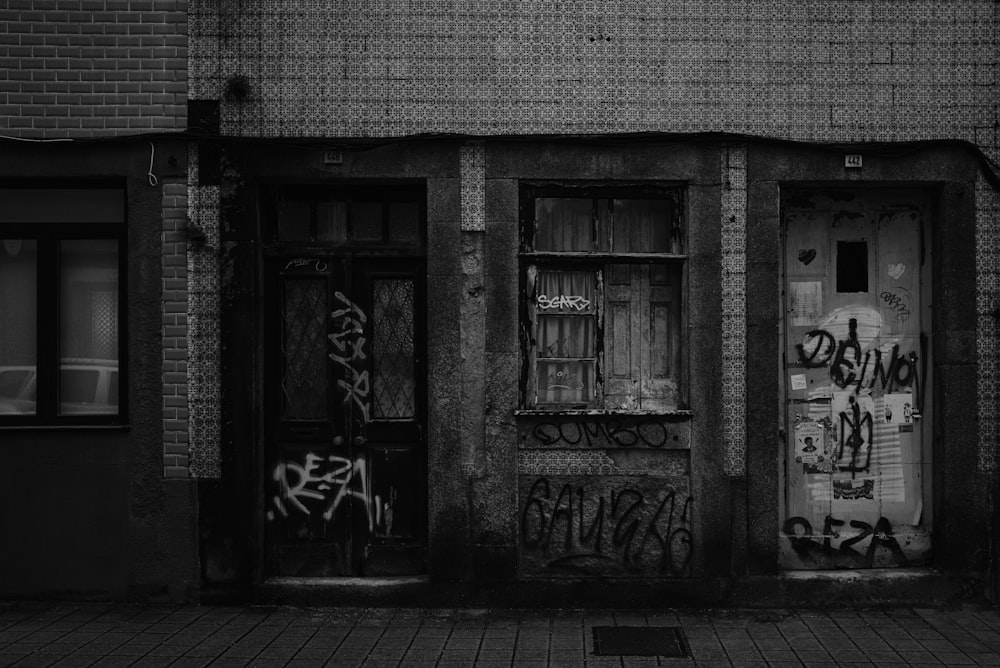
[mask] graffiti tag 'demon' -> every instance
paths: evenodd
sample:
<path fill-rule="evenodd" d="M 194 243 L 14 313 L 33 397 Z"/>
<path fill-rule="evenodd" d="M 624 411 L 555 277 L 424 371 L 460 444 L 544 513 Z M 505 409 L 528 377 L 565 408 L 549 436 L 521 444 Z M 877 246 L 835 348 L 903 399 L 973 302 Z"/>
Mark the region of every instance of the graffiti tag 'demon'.
<path fill-rule="evenodd" d="M 830 377 L 834 384 L 845 389 L 854 386 L 857 392 L 875 389 L 879 384 L 887 394 L 898 388 L 912 386 L 917 395 L 916 404 L 920 405 L 920 387 L 918 375 L 918 355 L 913 351 L 900 355 L 898 343 L 892 345 L 887 368 L 883 362 L 883 351 L 879 349 L 864 350 L 859 334 L 858 318 L 849 317 L 846 337 L 838 339 L 832 328 L 816 328 L 807 333 L 805 343 L 796 345 L 799 362 L 809 369 L 830 366 Z M 834 320 L 836 314 L 826 321 Z"/>

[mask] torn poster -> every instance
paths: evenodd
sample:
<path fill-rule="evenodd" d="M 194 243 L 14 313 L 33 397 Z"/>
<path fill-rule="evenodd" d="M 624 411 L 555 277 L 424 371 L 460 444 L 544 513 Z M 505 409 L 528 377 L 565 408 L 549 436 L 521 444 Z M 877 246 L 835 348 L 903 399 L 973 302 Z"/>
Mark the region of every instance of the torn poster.
<path fill-rule="evenodd" d="M 814 326 L 822 316 L 822 307 L 823 303 L 822 292 L 822 281 L 791 281 L 789 285 L 789 301 L 792 310 L 791 319 L 791 326 Z"/>
<path fill-rule="evenodd" d="M 892 393 L 884 395 L 884 414 L 883 418 L 885 423 L 903 425 L 912 424 L 913 420 L 913 400 L 912 393 Z"/>
<path fill-rule="evenodd" d="M 824 459 L 825 431 L 823 426 L 816 422 L 808 421 L 796 423 L 794 436 L 795 462 L 800 463 L 816 463 Z"/>

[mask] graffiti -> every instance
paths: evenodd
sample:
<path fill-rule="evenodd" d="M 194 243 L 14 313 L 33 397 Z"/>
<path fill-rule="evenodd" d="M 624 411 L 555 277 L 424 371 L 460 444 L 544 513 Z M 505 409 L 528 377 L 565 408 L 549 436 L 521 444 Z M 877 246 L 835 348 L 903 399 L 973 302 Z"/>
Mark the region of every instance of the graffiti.
<path fill-rule="evenodd" d="M 900 355 L 898 343 L 893 345 L 887 370 L 883 363 L 881 350 L 871 350 L 862 354 L 862 348 L 857 335 L 857 319 L 850 318 L 848 338 L 838 342 L 831 332 L 820 329 L 809 331 L 806 336 L 814 345 L 809 351 L 803 343 L 796 346 L 800 363 L 809 368 L 819 368 L 830 364 L 830 376 L 837 386 L 844 388 L 855 385 L 858 392 L 867 389 L 874 389 L 879 382 L 886 392 L 891 392 L 898 387 L 914 387 L 919 394 L 920 388 L 917 368 L 918 356 L 913 350 L 907 355 Z M 869 366 L 874 355 L 874 365 Z"/>
<path fill-rule="evenodd" d="M 320 258 L 293 258 L 286 264 L 285 269 L 306 267 L 311 265 L 314 270 L 318 272 L 323 272 L 328 268 L 328 264 Z"/>
<path fill-rule="evenodd" d="M 816 249 L 803 249 L 799 251 L 798 256 L 799 261 L 805 265 L 809 265 L 815 258 L 817 254 Z"/>
<path fill-rule="evenodd" d="M 571 351 L 579 350 L 580 346 L 578 337 L 571 335 L 556 340 L 544 347 L 544 357 L 568 357 L 572 356 Z"/>
<path fill-rule="evenodd" d="M 547 375 L 547 388 L 542 388 L 551 390 L 556 389 L 578 390 L 584 388 L 584 383 L 578 374 L 569 373 L 562 371 L 557 371 Z"/>
<path fill-rule="evenodd" d="M 620 421 L 613 419 L 605 419 L 600 421 L 544 422 L 536 424 L 532 430 L 532 435 L 543 445 L 553 445 L 557 444 L 574 445 L 584 444 L 589 447 L 600 437 L 597 444 L 612 443 L 621 447 L 644 446 L 658 448 L 663 447 L 671 440 L 677 440 L 669 432 L 665 423 L 653 421 L 631 426 L 624 426 Z"/>
<path fill-rule="evenodd" d="M 901 262 L 896 264 L 889 264 L 887 268 L 887 272 L 889 276 L 895 280 L 897 280 L 902 276 L 905 271 L 906 267 L 904 263 Z"/>
<path fill-rule="evenodd" d="M 289 517 L 291 510 L 311 517 L 310 505 L 319 502 L 322 508 L 321 515 L 323 520 L 330 521 L 345 499 L 354 498 L 362 502 L 370 531 L 374 530 L 375 520 L 369 496 L 365 460 L 361 457 L 353 460 L 334 455 L 322 457 L 310 452 L 306 454 L 303 464 L 290 461 L 281 461 L 275 467 L 272 478 L 278 485 L 278 493 L 271 499 L 275 509 L 284 517 Z M 273 509 L 269 514 L 273 517 Z"/>
<path fill-rule="evenodd" d="M 845 446 L 850 449 L 850 464 L 837 466 L 842 471 L 848 471 L 852 473 L 852 477 L 861 471 L 868 471 L 871 463 L 873 439 L 873 421 L 871 412 L 866 410 L 862 415 L 860 402 L 853 396 L 848 398 L 849 403 L 848 410 L 840 412 L 840 446 L 837 461 L 844 461 Z M 858 466 L 857 459 L 859 453 L 866 444 L 864 466 Z"/>
<path fill-rule="evenodd" d="M 368 370 L 359 370 L 355 364 L 356 360 L 366 360 L 364 349 L 366 341 L 364 334 L 364 325 L 367 321 L 367 317 L 362 310 L 339 291 L 334 296 L 344 304 L 344 308 L 333 311 L 331 317 L 334 322 L 335 331 L 327 337 L 338 351 L 329 354 L 330 359 L 343 367 L 349 375 L 349 380 L 337 379 L 338 386 L 345 390 L 344 404 L 352 403 L 361 411 L 364 422 L 368 423 L 369 415 L 368 397 L 370 392 L 369 375 Z"/>
<path fill-rule="evenodd" d="M 905 322 L 911 314 L 911 297 L 906 291 L 900 288 L 903 294 L 899 294 L 888 291 L 883 291 L 879 296 L 890 310 L 894 312 L 895 318 L 897 322 Z"/>
<path fill-rule="evenodd" d="M 547 478 L 538 478 L 530 487 L 521 515 L 522 544 L 526 550 L 541 553 L 547 568 L 580 571 L 616 566 L 628 571 L 650 571 L 680 575 L 686 574 L 691 557 L 691 496 L 682 499 L 674 489 L 665 488 L 660 499 L 646 497 L 642 491 L 628 487 L 594 497 L 582 486 L 565 483 L 552 501 L 552 486 Z"/>
<path fill-rule="evenodd" d="M 575 296 L 563 295 L 550 298 L 546 295 L 540 295 L 536 298 L 539 309 L 547 309 L 570 308 L 582 311 L 590 307 L 591 301 L 582 296 Z"/>
<path fill-rule="evenodd" d="M 855 535 L 843 534 L 837 529 L 845 525 L 845 521 L 836 519 L 829 515 L 825 517 L 822 538 L 813 535 L 813 528 L 809 521 L 802 517 L 790 517 L 783 523 L 782 531 L 789 539 L 791 546 L 798 556 L 804 560 L 820 555 L 836 555 L 850 562 L 852 566 L 873 567 L 877 551 L 881 548 L 889 551 L 894 557 L 898 565 L 907 565 L 908 560 L 893 533 L 890 522 L 884 517 L 880 517 L 874 527 L 864 521 L 850 520 L 849 526 L 860 531 Z M 854 548 L 870 537 L 867 549 L 863 553 Z"/>

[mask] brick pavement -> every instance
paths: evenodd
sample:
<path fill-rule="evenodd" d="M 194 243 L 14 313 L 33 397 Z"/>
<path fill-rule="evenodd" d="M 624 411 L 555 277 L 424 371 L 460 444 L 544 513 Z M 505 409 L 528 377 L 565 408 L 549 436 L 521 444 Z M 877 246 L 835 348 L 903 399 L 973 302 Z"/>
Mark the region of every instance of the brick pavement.
<path fill-rule="evenodd" d="M 337 668 L 407 666 L 549 667 L 662 666 L 915 666 L 1000 665 L 1000 612 L 985 608 L 939 609 L 921 608 L 806 610 L 478 610 L 393 608 L 319 608 L 211 606 L 155 606 L 85 603 L 0 602 L 0 666 L 218 666 L 331 666 Z M 592 626 L 680 626 L 692 655 L 685 659 L 594 656 Z"/>

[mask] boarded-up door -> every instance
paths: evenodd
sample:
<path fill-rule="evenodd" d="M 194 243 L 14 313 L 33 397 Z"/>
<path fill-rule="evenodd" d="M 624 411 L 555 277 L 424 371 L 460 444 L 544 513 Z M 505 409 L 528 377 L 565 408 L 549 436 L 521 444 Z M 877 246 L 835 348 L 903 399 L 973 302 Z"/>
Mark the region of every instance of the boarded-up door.
<path fill-rule="evenodd" d="M 265 374 L 267 497 L 267 556 L 270 572 L 284 575 L 327 576 L 419 573 L 423 568 L 425 545 L 426 489 L 422 354 L 423 266 L 421 260 L 323 256 L 270 258 L 266 280 L 268 345 Z"/>
<path fill-rule="evenodd" d="M 929 328 L 924 281 L 929 266 L 924 242 L 928 207 L 919 194 L 910 192 L 814 190 L 783 195 L 785 340 L 784 350 L 786 429 L 784 514 L 780 526 L 781 566 L 800 569 L 891 567 L 925 563 L 930 553 L 929 472 Z"/>

